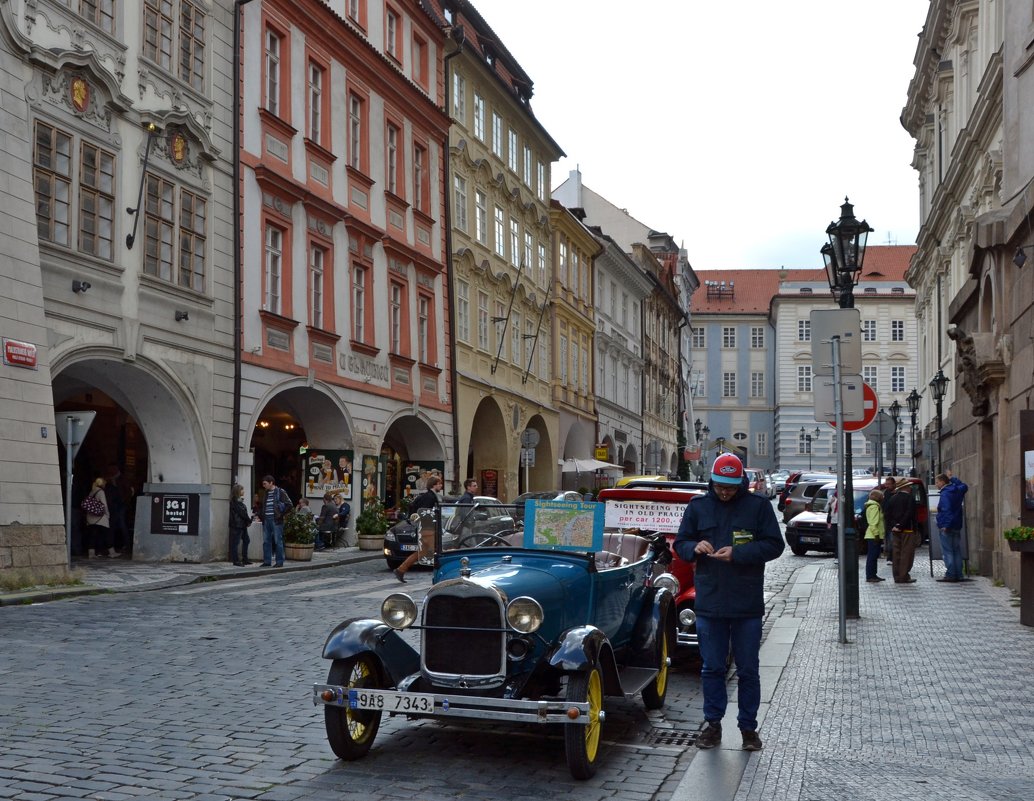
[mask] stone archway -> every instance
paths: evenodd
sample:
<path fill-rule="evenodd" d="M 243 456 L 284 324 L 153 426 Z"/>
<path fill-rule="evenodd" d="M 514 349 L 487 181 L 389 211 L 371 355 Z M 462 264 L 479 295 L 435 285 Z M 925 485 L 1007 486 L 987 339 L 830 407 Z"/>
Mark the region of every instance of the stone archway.
<path fill-rule="evenodd" d="M 467 464 L 468 475 L 479 479 L 482 493 L 504 499 L 509 498 L 507 494 L 511 489 L 506 486 L 506 476 L 508 468 L 511 463 L 508 444 L 507 427 L 502 410 L 494 397 L 488 396 L 481 400 L 472 419 Z M 497 478 L 495 484 L 488 479 L 493 475 Z"/>
<path fill-rule="evenodd" d="M 557 459 L 555 447 L 550 438 L 546 422 L 541 415 L 533 415 L 529 420 L 526 428 L 531 428 L 539 434 L 539 441 L 535 450 L 535 465 L 529 468 L 527 486 L 525 486 L 525 471 L 521 469 L 520 482 L 520 488 L 524 491 L 541 491 L 554 489 L 558 486 L 557 479 Z"/>

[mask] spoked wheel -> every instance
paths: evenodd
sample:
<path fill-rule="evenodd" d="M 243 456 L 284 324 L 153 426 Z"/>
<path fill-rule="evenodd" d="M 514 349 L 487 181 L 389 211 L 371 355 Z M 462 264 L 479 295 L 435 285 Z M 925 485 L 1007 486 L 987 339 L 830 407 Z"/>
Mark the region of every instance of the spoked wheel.
<path fill-rule="evenodd" d="M 665 701 L 667 688 L 669 665 L 669 650 L 671 646 L 668 632 L 662 629 L 658 632 L 657 655 L 657 666 L 658 672 L 653 681 L 643 689 L 642 694 L 644 705 L 647 709 L 653 710 L 663 708 Z"/>
<path fill-rule="evenodd" d="M 336 756 L 347 761 L 356 760 L 366 755 L 372 745 L 381 721 L 382 712 L 370 710 L 355 710 L 345 707 L 326 705 L 324 709 L 326 729 L 329 743 Z M 367 652 L 349 658 L 334 660 L 328 675 L 327 683 L 348 688 L 364 688 L 378 689 L 382 688 L 379 665 L 375 657 Z"/>
<path fill-rule="evenodd" d="M 573 673 L 568 676 L 566 700 L 574 702 L 589 702 L 589 721 L 587 725 L 569 723 L 564 725 L 565 749 L 568 766 L 573 777 L 577 779 L 589 779 L 596 773 L 603 718 L 603 685 L 598 666 L 594 666 L 584 673 Z"/>
<path fill-rule="evenodd" d="M 511 543 L 503 536 L 497 534 L 480 532 L 472 532 L 459 539 L 457 543 L 457 548 L 477 548 L 497 546 L 506 547 Z"/>

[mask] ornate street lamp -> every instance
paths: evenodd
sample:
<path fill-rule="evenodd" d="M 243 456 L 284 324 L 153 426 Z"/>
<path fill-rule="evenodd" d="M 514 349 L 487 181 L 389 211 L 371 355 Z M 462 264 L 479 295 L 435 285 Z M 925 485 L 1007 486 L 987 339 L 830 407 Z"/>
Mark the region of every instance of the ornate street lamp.
<path fill-rule="evenodd" d="M 894 424 L 893 435 L 893 444 L 891 456 L 892 462 L 892 476 L 897 474 L 896 462 L 897 452 L 897 441 L 899 421 L 901 410 L 901 404 L 896 398 L 889 408 L 889 414 Z"/>
<path fill-rule="evenodd" d="M 702 421 L 698 417 L 694 423 L 695 440 L 699 445 L 702 426 Z"/>
<path fill-rule="evenodd" d="M 716 458 L 724 452 L 724 447 L 725 437 L 717 437 L 715 441 L 716 445 Z"/>
<path fill-rule="evenodd" d="M 941 458 L 942 416 L 942 403 L 946 393 L 946 390 L 949 379 L 944 375 L 942 370 L 939 368 L 929 385 L 932 391 L 936 408 L 937 422 L 937 458 L 935 475 L 942 473 Z"/>
<path fill-rule="evenodd" d="M 914 476 L 916 472 L 915 467 L 915 446 L 916 418 L 921 400 L 921 396 L 914 387 L 910 394 L 906 397 L 906 402 L 911 418 L 911 457 L 912 467 L 911 474 Z"/>
<path fill-rule="evenodd" d="M 855 217 L 852 205 L 846 196 L 839 221 L 828 224 L 826 231 L 829 240 L 820 250 L 824 263 L 830 289 L 840 308 L 854 308 L 853 290 L 860 279 L 868 234 L 873 230 L 864 219 L 860 221 Z M 841 564 L 844 570 L 844 607 L 846 617 L 858 618 L 859 614 L 857 542 L 853 511 L 852 450 L 851 433 L 844 431 L 843 436 L 844 470 L 843 485 L 845 499 L 851 499 L 844 509 L 844 545 Z"/>
<path fill-rule="evenodd" d="M 800 430 L 801 441 L 804 443 L 805 449 L 808 455 L 808 469 L 810 472 L 813 468 L 813 441 L 817 441 L 821 430 L 817 426 L 813 432 L 808 431 L 802 426 Z"/>

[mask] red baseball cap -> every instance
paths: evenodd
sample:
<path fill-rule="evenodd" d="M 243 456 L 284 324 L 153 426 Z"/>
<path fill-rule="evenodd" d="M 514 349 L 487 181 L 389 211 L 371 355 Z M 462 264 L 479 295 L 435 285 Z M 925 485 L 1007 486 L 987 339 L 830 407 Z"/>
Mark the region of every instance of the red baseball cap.
<path fill-rule="evenodd" d="M 742 463 L 738 457 L 730 453 L 726 453 L 717 457 L 714 462 L 711 473 L 711 480 L 715 483 L 727 485 L 737 485 L 741 483 L 744 477 L 744 471 Z"/>

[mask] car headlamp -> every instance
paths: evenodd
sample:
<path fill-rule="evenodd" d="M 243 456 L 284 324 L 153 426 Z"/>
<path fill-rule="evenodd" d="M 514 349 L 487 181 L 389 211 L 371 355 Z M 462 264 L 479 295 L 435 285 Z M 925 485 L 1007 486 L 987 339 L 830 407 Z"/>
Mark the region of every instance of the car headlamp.
<path fill-rule="evenodd" d="M 392 593 L 382 602 L 381 611 L 381 620 L 393 629 L 399 630 L 407 628 L 417 620 L 417 607 L 414 601 L 407 595 L 403 593 Z"/>
<path fill-rule="evenodd" d="M 537 631 L 544 621 L 544 613 L 539 603 L 532 598 L 525 596 L 521 596 L 512 600 L 506 607 L 506 615 L 508 624 L 516 631 L 527 634 Z"/>
<path fill-rule="evenodd" d="M 384 541 L 396 542 L 396 537 L 395 532 L 391 529 L 385 532 L 384 537 Z"/>
<path fill-rule="evenodd" d="M 673 574 L 665 572 L 653 579 L 653 586 L 669 590 L 673 596 L 678 596 L 680 589 L 680 585 L 678 580 Z"/>

